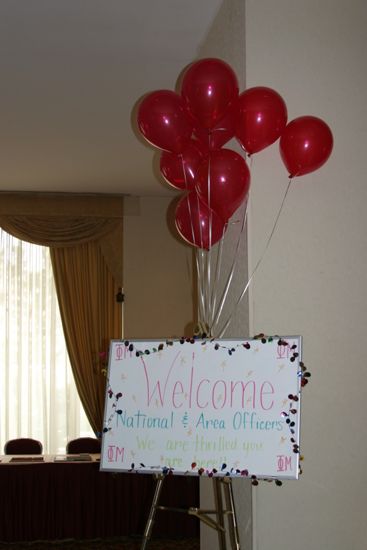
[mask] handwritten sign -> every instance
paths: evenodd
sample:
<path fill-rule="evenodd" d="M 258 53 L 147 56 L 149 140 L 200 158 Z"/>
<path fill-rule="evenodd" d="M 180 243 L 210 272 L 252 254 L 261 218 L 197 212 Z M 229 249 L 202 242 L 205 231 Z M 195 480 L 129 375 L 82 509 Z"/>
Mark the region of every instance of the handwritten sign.
<path fill-rule="evenodd" d="M 248 340 L 204 340 L 196 339 L 168 341 L 112 341 L 110 346 L 101 461 L 101 471 L 139 471 L 151 473 L 172 472 L 177 474 L 246 476 L 261 478 L 297 478 L 299 470 L 299 433 L 301 369 L 301 337 L 265 337 Z"/>

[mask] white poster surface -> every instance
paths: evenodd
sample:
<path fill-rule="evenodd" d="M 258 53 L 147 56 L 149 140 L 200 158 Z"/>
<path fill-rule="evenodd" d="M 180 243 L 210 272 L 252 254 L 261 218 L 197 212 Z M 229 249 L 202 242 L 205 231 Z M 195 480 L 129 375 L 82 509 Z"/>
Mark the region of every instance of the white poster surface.
<path fill-rule="evenodd" d="M 198 475 L 220 475 L 283 479 L 297 479 L 299 470 L 299 438 L 301 370 L 301 336 L 286 337 L 266 337 L 244 340 L 217 340 L 185 339 L 170 341 L 112 341 L 110 346 L 101 461 L 101 470 Z"/>

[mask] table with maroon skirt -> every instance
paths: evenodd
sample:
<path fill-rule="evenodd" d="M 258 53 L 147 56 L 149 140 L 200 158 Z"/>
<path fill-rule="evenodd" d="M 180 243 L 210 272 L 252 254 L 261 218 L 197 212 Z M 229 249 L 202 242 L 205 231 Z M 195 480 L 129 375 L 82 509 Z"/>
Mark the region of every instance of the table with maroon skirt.
<path fill-rule="evenodd" d="M 84 539 L 142 535 L 144 530 L 152 501 L 156 484 L 156 478 L 150 474 L 101 472 L 96 457 L 91 461 L 62 461 L 56 462 L 45 457 L 42 461 L 38 458 L 13 462 L 7 456 L 0 458 L 0 541 L 14 541 L 53 540 L 69 538 Z M 167 476 L 164 483 L 160 503 L 166 506 L 179 508 L 199 507 L 199 484 L 197 477 Z M 171 511 L 157 512 L 152 537 L 167 537 L 190 538 L 199 536 L 199 527 L 197 518 Z"/>

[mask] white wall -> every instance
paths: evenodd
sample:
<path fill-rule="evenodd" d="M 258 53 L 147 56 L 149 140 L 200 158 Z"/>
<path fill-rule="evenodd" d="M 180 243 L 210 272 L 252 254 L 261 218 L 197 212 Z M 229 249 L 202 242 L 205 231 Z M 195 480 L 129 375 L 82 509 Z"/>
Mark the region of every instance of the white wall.
<path fill-rule="evenodd" d="M 306 114 L 320 116 L 331 126 L 336 141 L 332 157 L 322 169 L 293 181 L 276 233 L 255 277 L 251 295 L 252 333 L 302 334 L 304 338 L 304 361 L 312 373 L 311 382 L 304 392 L 302 411 L 302 447 L 304 472 L 299 481 L 285 483 L 281 488 L 266 483 L 255 490 L 255 550 L 283 550 L 289 548 L 300 550 L 365 550 L 367 546 L 367 523 L 364 518 L 367 500 L 364 478 L 367 460 L 367 403 L 365 385 L 366 362 L 364 345 L 367 332 L 367 294 L 365 288 L 367 276 L 366 236 L 367 232 L 366 133 L 366 103 L 367 3 L 362 0 L 246 0 L 246 86 L 266 85 L 274 88 L 283 96 L 288 106 L 290 119 Z M 280 159 L 276 145 L 254 156 L 250 232 L 250 265 L 254 265 L 261 254 L 287 183 L 287 173 Z"/>
<path fill-rule="evenodd" d="M 192 250 L 170 231 L 167 221 L 175 195 L 171 197 L 155 197 L 125 198 L 124 203 L 124 243 L 123 260 L 125 303 L 124 308 L 124 337 L 129 338 L 156 338 L 179 337 L 192 334 L 194 317 L 192 270 Z"/>

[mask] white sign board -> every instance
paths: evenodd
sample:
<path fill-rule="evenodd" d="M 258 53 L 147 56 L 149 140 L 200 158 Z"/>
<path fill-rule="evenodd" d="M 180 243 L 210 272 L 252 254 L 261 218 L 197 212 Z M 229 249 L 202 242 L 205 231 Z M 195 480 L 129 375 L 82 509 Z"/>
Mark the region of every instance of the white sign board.
<path fill-rule="evenodd" d="M 101 461 L 101 471 L 139 471 L 151 473 L 168 473 L 202 475 L 255 476 L 259 478 L 297 478 L 299 470 L 299 432 L 301 371 L 301 337 L 268 337 L 245 340 L 202 340 L 198 339 L 166 341 L 112 341 L 110 346 Z"/>

